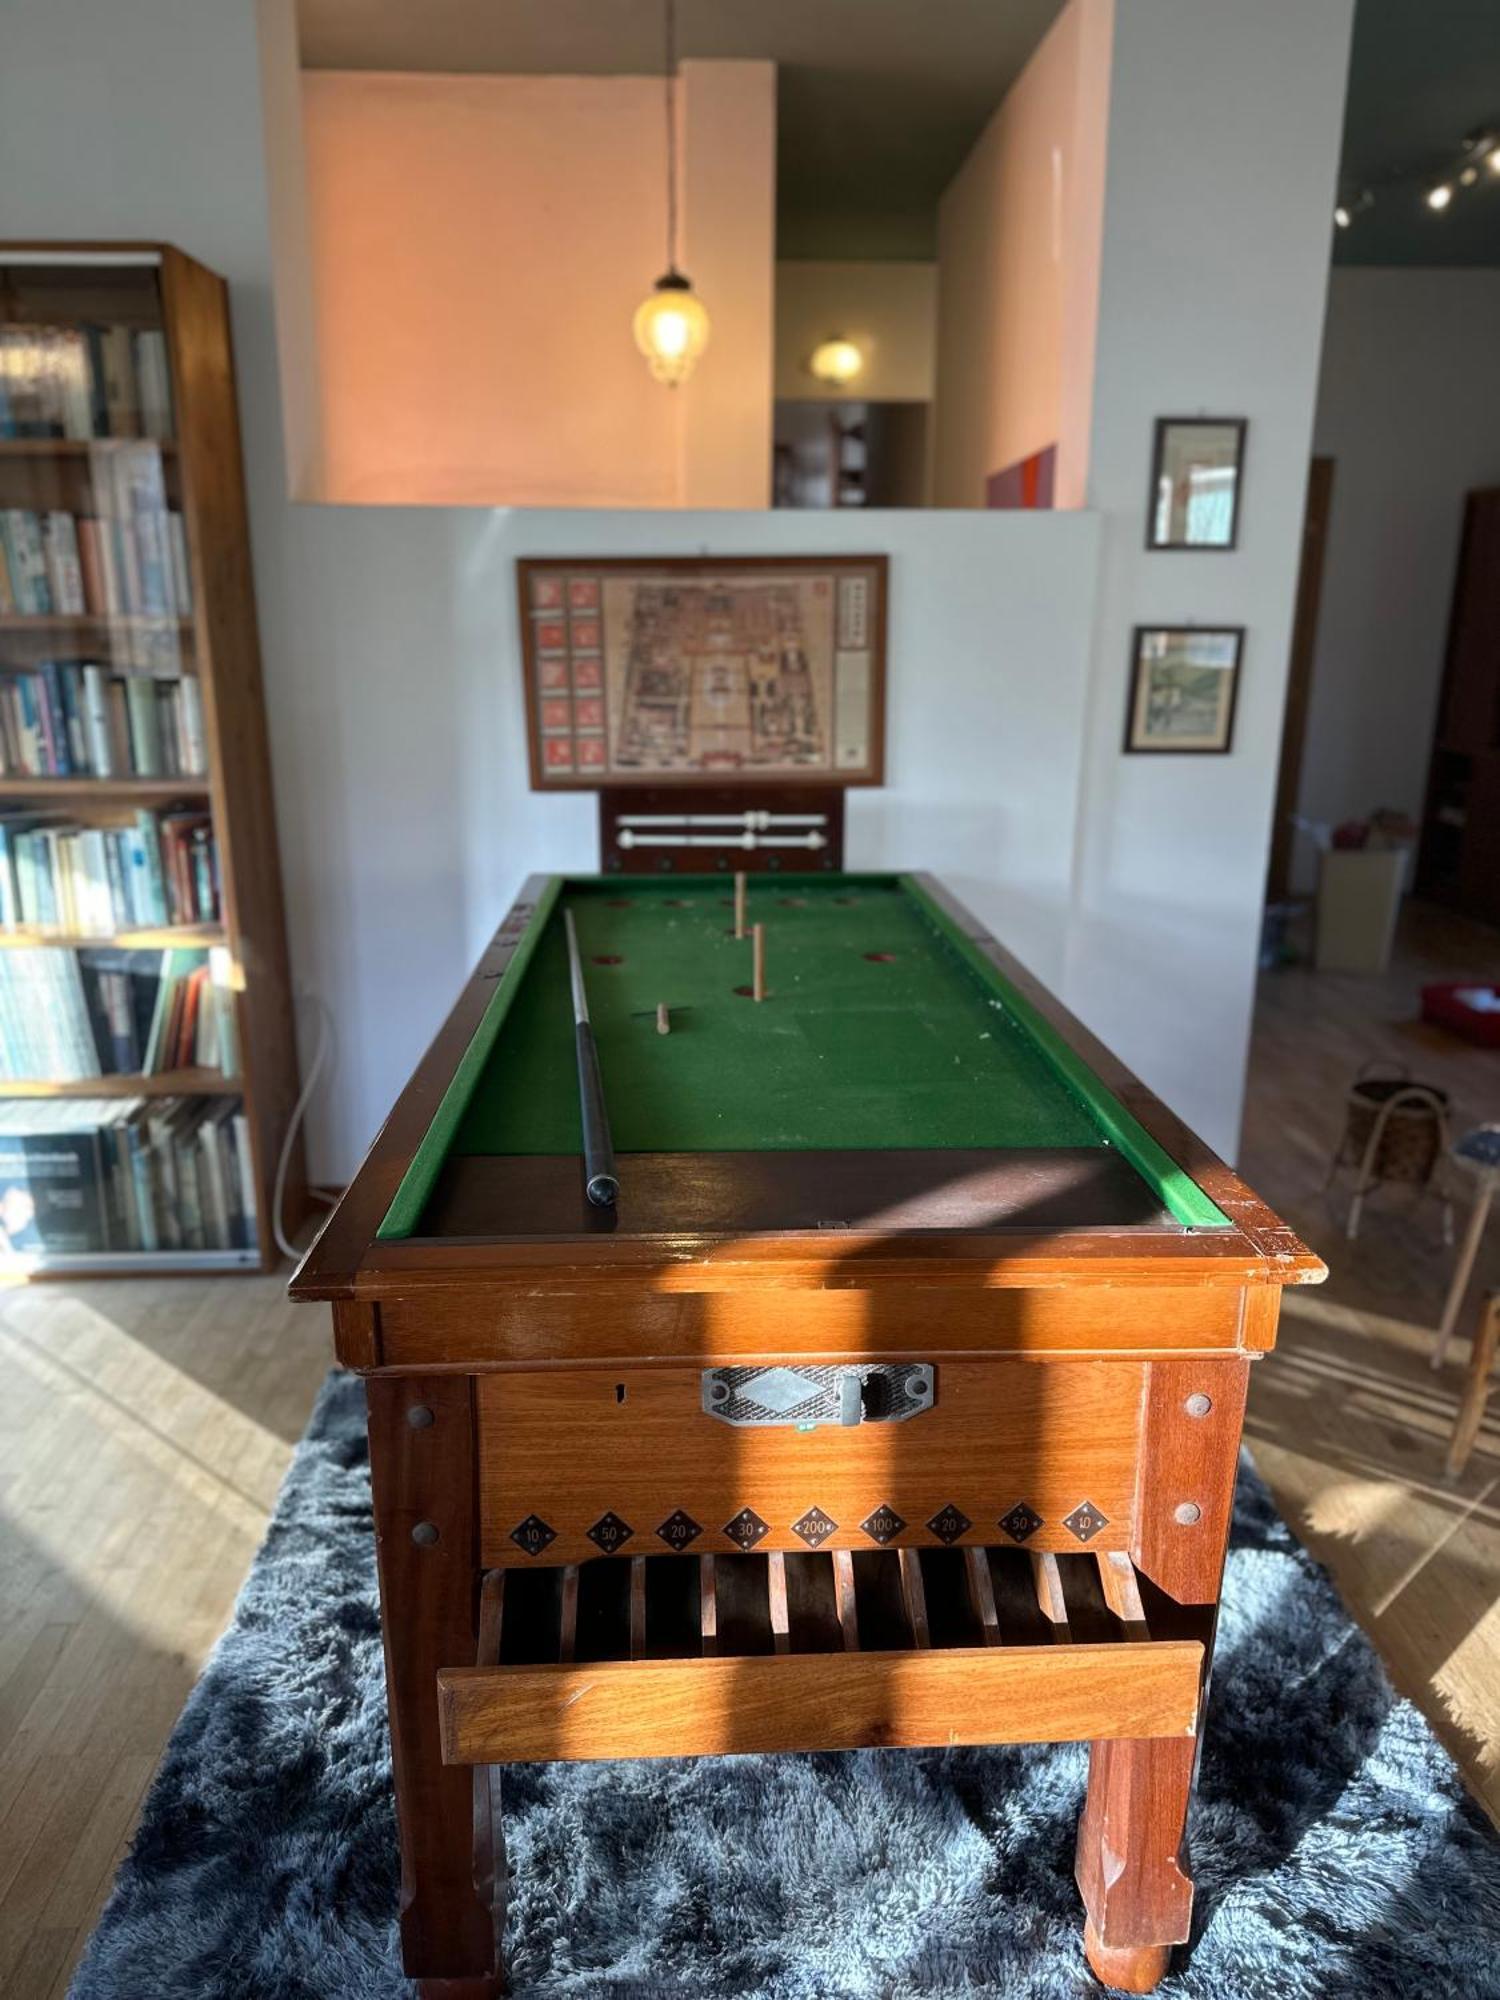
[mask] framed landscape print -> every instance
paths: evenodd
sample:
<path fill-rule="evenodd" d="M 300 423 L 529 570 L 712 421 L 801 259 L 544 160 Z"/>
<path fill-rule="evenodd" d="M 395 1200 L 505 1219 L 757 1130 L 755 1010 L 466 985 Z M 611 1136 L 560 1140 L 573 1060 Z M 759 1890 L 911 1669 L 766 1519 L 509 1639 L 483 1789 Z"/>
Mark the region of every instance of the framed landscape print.
<path fill-rule="evenodd" d="M 1247 422 L 1238 418 L 1161 418 L 1156 423 L 1148 506 L 1146 547 L 1150 550 L 1227 551 L 1236 546 Z"/>
<path fill-rule="evenodd" d="M 1133 639 L 1131 680 L 1124 745 L 1126 752 L 1195 753 L 1227 753 L 1231 747 L 1244 627 L 1195 628 L 1136 627 Z"/>
<path fill-rule="evenodd" d="M 532 785 L 548 790 L 719 781 L 875 784 L 884 776 L 886 557 L 803 557 L 520 560 L 517 568 Z"/>

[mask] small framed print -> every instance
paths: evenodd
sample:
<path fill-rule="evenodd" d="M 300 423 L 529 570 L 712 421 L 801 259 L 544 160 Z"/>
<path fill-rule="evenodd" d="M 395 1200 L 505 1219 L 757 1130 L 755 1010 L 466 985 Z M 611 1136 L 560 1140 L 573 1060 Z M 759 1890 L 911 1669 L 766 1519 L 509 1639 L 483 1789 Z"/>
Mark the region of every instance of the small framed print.
<path fill-rule="evenodd" d="M 1231 749 L 1244 627 L 1136 627 L 1133 635 L 1131 680 L 1123 749 L 1132 753 L 1223 754 Z"/>
<path fill-rule="evenodd" d="M 1243 418 L 1159 418 L 1156 424 L 1148 504 L 1146 545 L 1148 550 L 1225 551 L 1236 548 L 1247 422 Z"/>

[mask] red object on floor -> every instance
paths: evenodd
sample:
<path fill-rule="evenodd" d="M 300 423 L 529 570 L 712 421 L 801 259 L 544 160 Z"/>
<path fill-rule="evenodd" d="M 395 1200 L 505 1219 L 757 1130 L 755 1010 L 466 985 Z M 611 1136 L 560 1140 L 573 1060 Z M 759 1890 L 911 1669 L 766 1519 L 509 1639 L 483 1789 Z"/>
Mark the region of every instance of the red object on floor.
<path fill-rule="evenodd" d="M 1493 990 L 1484 979 L 1476 979 L 1427 985 L 1421 989 L 1422 1016 L 1481 1046 L 1500 1049 L 1500 1012 L 1477 1009 L 1459 996 L 1477 990 Z"/>

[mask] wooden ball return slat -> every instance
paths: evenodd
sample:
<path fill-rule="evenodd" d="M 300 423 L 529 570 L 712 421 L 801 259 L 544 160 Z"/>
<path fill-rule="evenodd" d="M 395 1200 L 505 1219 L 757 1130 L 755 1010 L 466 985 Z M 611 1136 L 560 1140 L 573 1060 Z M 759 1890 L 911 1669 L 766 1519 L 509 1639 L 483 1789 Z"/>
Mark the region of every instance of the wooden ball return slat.
<path fill-rule="evenodd" d="M 746 919 L 769 933 L 766 1000 L 746 1005 L 750 947 L 717 879 L 536 881 L 510 914 L 292 1288 L 332 1303 L 339 1358 L 365 1374 L 402 1871 L 401 1948 L 426 2000 L 474 2000 L 499 1992 L 504 1867 L 496 1772 L 524 1761 L 1055 1741 L 1091 1744 L 1076 1866 L 1089 1962 L 1111 1987 L 1147 1992 L 1189 1932 L 1192 1896 L 1186 1833 L 1249 1370 L 1273 1343 L 1281 1286 L 1321 1278 L 1322 1264 L 942 891 L 921 877 L 751 880 Z M 573 929 L 613 1142 L 616 1201 L 589 1200 L 579 1146 L 566 928 Z"/>

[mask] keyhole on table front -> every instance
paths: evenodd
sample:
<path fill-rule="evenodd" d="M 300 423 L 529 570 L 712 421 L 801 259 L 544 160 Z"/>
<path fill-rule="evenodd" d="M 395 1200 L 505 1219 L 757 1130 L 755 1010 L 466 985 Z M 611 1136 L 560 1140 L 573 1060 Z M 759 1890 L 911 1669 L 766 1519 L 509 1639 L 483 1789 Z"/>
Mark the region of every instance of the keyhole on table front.
<path fill-rule="evenodd" d="M 618 1382 L 615 1386 L 615 1397 L 617 1404 L 624 1404 L 626 1400 L 626 1385 Z"/>

